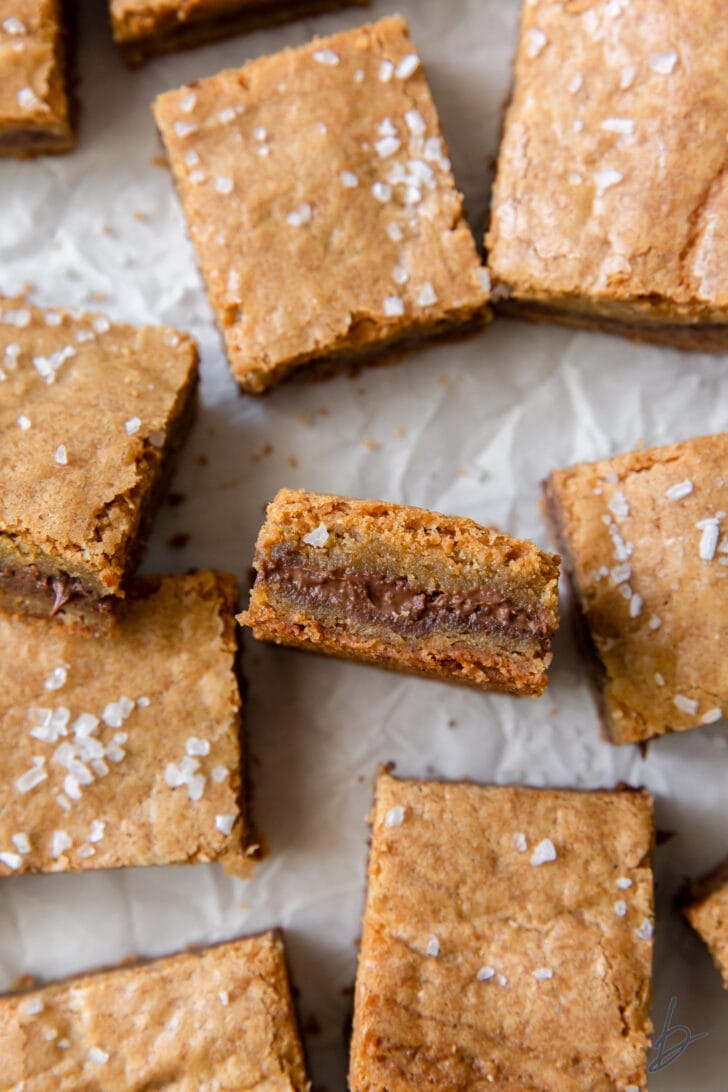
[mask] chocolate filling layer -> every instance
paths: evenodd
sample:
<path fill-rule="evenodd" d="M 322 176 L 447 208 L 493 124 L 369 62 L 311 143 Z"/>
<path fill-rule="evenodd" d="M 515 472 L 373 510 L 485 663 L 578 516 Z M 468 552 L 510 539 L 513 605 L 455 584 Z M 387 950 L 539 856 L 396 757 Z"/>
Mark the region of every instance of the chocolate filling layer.
<path fill-rule="evenodd" d="M 427 591 L 412 585 L 406 578 L 373 571 L 361 571 L 351 567 L 327 570 L 310 566 L 292 550 L 278 547 L 267 557 L 258 556 L 256 560 L 257 580 L 280 588 L 288 598 L 310 609 L 323 608 L 355 621 L 387 626 L 403 636 L 423 637 L 440 630 L 463 635 L 495 631 L 533 638 L 548 646 L 552 629 L 549 613 L 544 609 L 515 603 L 499 591 L 477 586 L 459 592 Z"/>
<path fill-rule="evenodd" d="M 50 608 L 50 616 L 55 616 L 66 604 L 80 600 L 90 605 L 95 612 L 109 612 L 113 610 L 116 600 L 111 596 L 102 596 L 88 588 L 81 580 L 62 573 L 51 575 L 41 573 L 34 565 L 26 567 L 0 570 L 0 591 L 17 596 L 38 596 L 48 601 Z"/>

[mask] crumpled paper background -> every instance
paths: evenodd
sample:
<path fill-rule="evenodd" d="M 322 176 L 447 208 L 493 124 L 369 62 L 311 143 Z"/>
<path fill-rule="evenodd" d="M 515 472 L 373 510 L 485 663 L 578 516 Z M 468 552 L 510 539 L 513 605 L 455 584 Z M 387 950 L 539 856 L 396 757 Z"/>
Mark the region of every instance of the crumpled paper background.
<path fill-rule="evenodd" d="M 553 466 L 728 428 L 727 358 L 687 355 L 594 334 L 501 321 L 473 340 L 421 349 L 402 363 L 320 383 L 291 383 L 259 401 L 240 397 L 227 371 L 167 170 L 163 169 L 148 103 L 159 92 L 280 47 L 365 21 L 368 13 L 351 9 L 154 61 L 135 73 L 124 70 L 110 41 L 104 1 L 81 2 L 80 93 L 83 109 L 79 149 L 71 156 L 26 163 L 0 162 L 0 286 L 5 293 L 32 283 L 35 302 L 100 307 L 116 320 L 178 324 L 198 337 L 202 353 L 202 409 L 173 486 L 186 500 L 158 517 L 145 568 L 159 572 L 214 565 L 236 572 L 245 587 L 264 504 L 282 484 L 387 499 L 469 516 L 547 544 L 538 509 L 539 482 Z M 596 714 L 567 621 L 558 637 L 549 690 L 539 702 L 490 696 L 261 645 L 246 637 L 247 715 L 257 817 L 271 851 L 249 881 L 228 879 L 216 865 L 5 879 L 0 894 L 0 986 L 8 986 L 20 973 L 55 978 L 138 954 L 155 955 L 279 924 L 285 926 L 314 1082 L 332 1092 L 345 1088 L 346 1034 L 364 890 L 368 808 L 377 764 L 393 760 L 400 775 L 467 776 L 487 781 L 587 787 L 643 782 L 656 794 L 659 826 L 675 835 L 657 851 L 658 906 L 653 1017 L 659 1034 L 672 996 L 678 998 L 673 1020 L 707 1035 L 649 1081 L 655 1092 L 724 1089 L 728 1001 L 706 952 L 672 909 L 682 879 L 711 867 L 728 849 L 728 729 L 724 723 L 654 742 L 644 758 L 636 747 L 615 748 L 600 741 Z M 471 222 L 480 238 L 515 39 L 518 5 L 511 0 L 398 0 L 427 68 Z M 394 9 L 374 0 L 372 19 Z M 183 549 L 169 543 L 182 533 L 190 536 Z"/>

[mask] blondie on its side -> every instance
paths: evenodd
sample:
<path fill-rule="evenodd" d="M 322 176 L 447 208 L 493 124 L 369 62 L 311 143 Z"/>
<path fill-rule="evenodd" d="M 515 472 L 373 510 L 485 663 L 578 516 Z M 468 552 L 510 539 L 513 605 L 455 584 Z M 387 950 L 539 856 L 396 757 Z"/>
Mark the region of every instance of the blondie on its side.
<path fill-rule="evenodd" d="M 653 912 L 651 857 L 653 838 L 652 799 L 645 790 L 582 792 L 396 780 L 385 774 L 379 778 L 373 815 L 367 898 L 356 988 L 350 1075 L 351 1092 L 415 1092 L 426 1087 L 451 1092 L 489 1088 L 538 1089 L 544 1092 L 581 1092 L 602 1087 L 634 1092 L 646 1089 L 646 1055 L 649 1042 Z"/>
<path fill-rule="evenodd" d="M 680 731 L 714 723 L 728 710 L 728 661 L 723 653 L 728 637 L 728 434 L 723 433 L 554 471 L 545 484 L 546 511 L 555 544 L 562 554 L 572 584 L 578 621 L 591 666 L 605 732 L 614 743 L 638 742 L 668 731 Z"/>
<path fill-rule="evenodd" d="M 169 157 L 212 307 L 223 335 L 232 373 L 243 390 L 258 394 L 304 363 L 367 357 L 390 347 L 484 323 L 487 317 L 487 280 L 466 222 L 422 64 L 402 19 L 394 17 L 270 56 L 158 97 L 153 110 Z"/>
<path fill-rule="evenodd" d="M 194 46 L 238 32 L 248 31 L 267 25 L 358 4 L 366 5 L 370 0 L 186 0 L 185 4 L 177 0 L 109 0 L 114 38 L 121 47 L 127 63 L 136 65 L 151 55 Z"/>
<path fill-rule="evenodd" d="M 195 411 L 198 371 L 196 346 L 189 336 L 165 327 L 135 327 L 110 323 L 104 316 L 29 306 L 23 299 L 0 301 L 0 609 L 82 623 L 94 629 L 105 628 L 124 603 L 126 584 L 140 560 L 149 529 L 173 466 L 173 457 L 187 435 Z"/>
<path fill-rule="evenodd" d="M 258 638 L 362 661 L 389 668 L 521 695 L 539 695 L 545 687 L 552 637 L 558 625 L 558 558 L 533 546 L 464 519 L 379 501 L 361 500 L 283 489 L 268 507 L 266 521 L 258 537 L 255 558 L 256 577 L 248 611 L 238 617 Z"/>
<path fill-rule="evenodd" d="M 237 589 L 234 576 L 204 571 L 191 575 L 140 580 L 125 616 L 109 636 L 94 638 L 52 622 L 0 616 L 0 735 L 5 756 L 0 783 L 0 876 L 29 871 L 56 872 L 224 859 L 231 867 L 241 866 L 246 839 L 241 762 L 241 701 L 235 669 L 236 646 L 234 616 Z"/>
<path fill-rule="evenodd" d="M 614 4 L 596 0 L 531 0 L 523 5 L 513 95 L 506 117 L 486 243 L 494 296 L 503 310 L 513 315 L 609 330 L 638 340 L 655 341 L 683 348 L 725 352 L 728 345 L 728 174 L 725 168 L 725 118 L 728 111 L 728 20 L 724 0 L 638 0 Z"/>
<path fill-rule="evenodd" d="M 67 44 L 61 16 L 62 0 L 0 0 L 0 156 L 27 157 L 42 154 L 55 154 L 69 151 L 75 143 L 71 119 L 71 103 L 67 83 Z"/>
<path fill-rule="evenodd" d="M 724 987 L 728 990 L 728 858 L 718 868 L 705 878 L 690 885 L 682 908 L 686 918 L 707 946 L 716 966 L 722 977 Z"/>
<path fill-rule="evenodd" d="M 102 1089 L 106 1092 L 141 1092 L 145 1089 L 267 1089 L 283 1092 L 308 1092 L 308 1081 L 290 991 L 281 935 L 269 932 L 194 952 L 185 953 L 141 965 L 127 966 L 55 984 L 28 993 L 0 998 L 0 1055 L 3 1061 L 3 1088 L 29 1087 L 36 1092 L 75 1092 L 82 1088 Z"/>

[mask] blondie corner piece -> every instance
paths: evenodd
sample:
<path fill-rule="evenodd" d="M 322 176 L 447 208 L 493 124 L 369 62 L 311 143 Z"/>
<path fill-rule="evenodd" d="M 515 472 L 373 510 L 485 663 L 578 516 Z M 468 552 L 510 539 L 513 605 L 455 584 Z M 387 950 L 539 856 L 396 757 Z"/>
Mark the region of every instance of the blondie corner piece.
<path fill-rule="evenodd" d="M 578 623 L 591 664 L 605 732 L 614 743 L 639 742 L 669 731 L 680 731 L 718 722 L 728 709 L 728 660 L 724 653 L 728 635 L 728 434 L 723 433 L 554 471 L 545 484 L 546 511 L 555 544 L 562 554 L 572 584 Z"/>
<path fill-rule="evenodd" d="M 250 626 L 257 638 L 492 690 L 536 696 L 545 688 L 552 636 L 558 625 L 558 558 L 535 547 L 464 519 L 379 501 L 353 499 L 283 489 L 268 507 L 266 521 L 258 537 L 255 558 L 256 578 L 248 611 L 238 617 L 241 624 Z"/>
<path fill-rule="evenodd" d="M 3 1061 L 3 1087 L 57 1090 L 102 1089 L 106 1092 L 127 1092 L 131 1089 L 279 1089 L 283 1092 L 306 1092 L 310 1089 L 294 1013 L 282 939 L 275 931 L 138 965 L 126 966 L 50 985 L 28 993 L 0 998 L 0 1055 Z"/>
<path fill-rule="evenodd" d="M 153 111 L 169 156 L 213 310 L 222 332 L 232 373 L 243 390 L 258 394 L 303 364 L 364 359 L 394 346 L 483 325 L 488 316 L 487 280 L 463 214 L 434 105 L 419 58 L 402 19 L 394 17 L 270 56 L 159 97 Z"/>
<path fill-rule="evenodd" d="M 688 0 L 682 3 L 647 0 L 613 3 L 602 0 L 531 0 L 523 5 L 513 94 L 506 118 L 486 243 L 494 298 L 502 310 L 519 316 L 612 331 L 640 341 L 654 341 L 684 349 L 728 351 L 728 178 L 726 169 L 725 118 L 728 111 L 728 20 L 724 0 Z M 695 147 L 695 132 L 701 137 L 686 171 L 686 149 Z"/>
<path fill-rule="evenodd" d="M 172 468 L 173 458 L 188 433 L 195 410 L 198 372 L 196 345 L 187 335 L 165 327 L 136 328 L 111 323 L 103 316 L 32 307 L 22 300 L 0 300 L 0 610 L 58 617 L 94 628 L 107 627 L 123 602 L 126 583 L 141 559 L 146 537 Z"/>
<path fill-rule="evenodd" d="M 0 875 L 29 871 L 56 872 L 224 859 L 233 867 L 241 865 L 246 841 L 241 763 L 241 701 L 235 669 L 236 645 L 234 614 L 238 592 L 234 576 L 204 571 L 195 575 L 140 580 L 126 615 L 110 635 L 94 639 L 71 628 L 33 619 L 0 617 L 0 734 L 5 755 L 0 786 Z"/>
<path fill-rule="evenodd" d="M 722 977 L 724 988 L 728 989 L 728 858 L 716 870 L 702 880 L 690 884 L 683 906 L 683 912 L 688 921 L 707 946 L 716 966 Z"/>
<path fill-rule="evenodd" d="M 373 815 L 367 898 L 356 986 L 350 1077 L 351 1092 L 406 1091 L 432 1087 L 444 1092 L 486 1088 L 537 1089 L 546 1092 L 579 1092 L 600 1087 L 635 1092 L 646 1089 L 646 1054 L 649 1043 L 653 915 L 651 857 L 654 831 L 651 796 L 644 790 L 580 792 L 419 781 L 400 781 L 384 774 L 379 778 Z"/>
<path fill-rule="evenodd" d="M 233 34 L 254 30 L 261 27 L 355 5 L 366 6 L 370 0 L 187 0 L 183 3 L 167 0 L 111 0 L 110 7 L 114 39 L 121 48 L 128 65 L 139 65 L 149 56 L 195 46 Z"/>
<path fill-rule="evenodd" d="M 67 44 L 62 22 L 62 2 L 56 0 L 0 0 L 0 156 L 27 157 L 42 154 L 56 154 L 70 151 L 74 144 L 74 135 L 71 122 L 71 103 L 66 85 L 67 65 Z"/>

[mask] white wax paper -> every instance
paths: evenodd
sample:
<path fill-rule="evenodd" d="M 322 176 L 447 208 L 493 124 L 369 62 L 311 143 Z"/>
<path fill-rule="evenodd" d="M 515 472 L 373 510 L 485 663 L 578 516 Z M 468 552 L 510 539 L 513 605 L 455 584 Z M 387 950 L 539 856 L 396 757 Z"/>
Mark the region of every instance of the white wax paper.
<path fill-rule="evenodd" d="M 245 586 L 264 505 L 282 485 L 407 502 L 473 518 L 548 545 L 538 508 L 539 483 L 551 467 L 728 428 L 727 358 L 679 353 L 590 333 L 500 321 L 476 338 L 419 350 L 402 363 L 320 383 L 286 385 L 262 400 L 240 397 L 229 376 L 167 170 L 153 162 L 160 152 L 148 104 L 158 92 L 288 45 L 363 22 L 369 15 L 355 8 L 154 61 L 135 73 L 124 69 L 109 39 L 105 0 L 80 4 L 81 143 L 73 155 L 24 163 L 0 162 L 0 286 L 5 293 L 32 283 L 34 301 L 101 308 L 118 321 L 170 323 L 191 330 L 202 350 L 202 410 L 173 485 L 187 500 L 158 517 L 145 569 L 161 572 L 213 565 L 236 572 Z M 347 1021 L 364 892 L 368 809 L 377 765 L 394 760 L 398 774 L 587 787 L 645 783 L 656 795 L 659 826 L 675 835 L 656 855 L 658 889 L 654 1021 L 660 1031 L 671 996 L 678 998 L 673 1020 L 707 1035 L 650 1080 L 654 1091 L 724 1090 L 728 999 L 705 950 L 672 909 L 682 879 L 711 867 L 728 849 L 728 729 L 722 724 L 655 741 L 644 758 L 637 748 L 602 743 L 583 668 L 566 619 L 557 641 L 548 694 L 538 701 L 492 696 L 257 644 L 247 637 L 248 723 L 256 815 L 271 850 L 250 881 L 232 880 L 215 865 L 5 879 L 0 894 L 0 987 L 24 973 L 52 979 L 138 954 L 152 956 L 277 925 L 285 927 L 303 1021 L 313 1016 L 322 1030 L 306 1037 L 313 1079 L 319 1088 L 337 1092 L 345 1087 Z M 516 0 L 398 0 L 427 68 L 472 224 L 481 237 L 519 13 Z M 176 533 L 189 533 L 187 547 L 174 549 L 168 542 Z M 393 11 L 387 2 L 374 0 L 371 18 Z"/>

